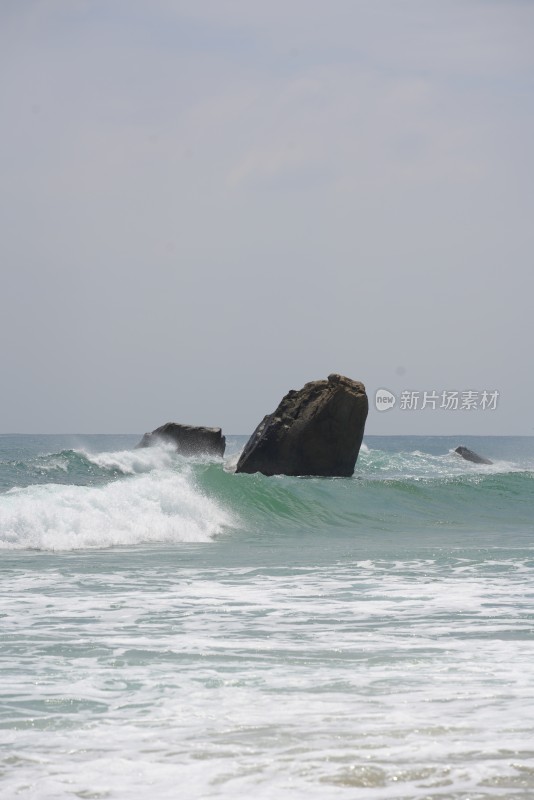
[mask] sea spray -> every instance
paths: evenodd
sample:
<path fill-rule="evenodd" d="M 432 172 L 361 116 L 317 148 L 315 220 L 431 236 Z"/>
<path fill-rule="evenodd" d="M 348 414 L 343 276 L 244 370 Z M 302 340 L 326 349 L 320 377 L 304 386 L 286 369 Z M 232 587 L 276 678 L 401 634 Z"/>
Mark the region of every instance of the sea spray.
<path fill-rule="evenodd" d="M 137 475 L 97 486 L 83 486 L 48 484 L 12 489 L 0 497 L 0 547 L 63 550 L 131 545 L 147 542 L 206 542 L 232 523 L 231 515 L 214 500 L 205 496 L 193 484 L 190 471 L 185 469 L 181 472 L 158 469 L 146 474 Z M 121 472 L 134 467 L 132 463 L 124 465 L 124 457 L 116 456 L 115 463 L 122 463 Z M 99 459 L 107 470 L 113 461 L 111 455 Z M 140 465 L 143 470 L 146 466 L 146 462 Z"/>

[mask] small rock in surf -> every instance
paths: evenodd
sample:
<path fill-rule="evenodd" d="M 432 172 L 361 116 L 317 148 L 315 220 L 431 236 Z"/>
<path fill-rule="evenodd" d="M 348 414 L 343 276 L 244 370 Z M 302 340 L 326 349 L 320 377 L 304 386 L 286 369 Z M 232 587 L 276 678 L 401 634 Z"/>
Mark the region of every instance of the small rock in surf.
<path fill-rule="evenodd" d="M 178 452 L 184 455 L 197 455 L 206 454 L 223 457 L 225 449 L 225 438 L 222 434 L 221 428 L 197 427 L 170 422 L 161 426 L 150 433 L 145 433 L 141 441 L 136 447 L 140 448 L 153 446 L 163 442 L 171 443 L 175 445 Z"/>
<path fill-rule="evenodd" d="M 465 446 L 460 446 L 455 449 L 455 453 L 459 454 L 461 456 L 465 459 L 474 463 L 485 464 L 491 465 L 493 462 L 486 458 L 479 455 Z"/>

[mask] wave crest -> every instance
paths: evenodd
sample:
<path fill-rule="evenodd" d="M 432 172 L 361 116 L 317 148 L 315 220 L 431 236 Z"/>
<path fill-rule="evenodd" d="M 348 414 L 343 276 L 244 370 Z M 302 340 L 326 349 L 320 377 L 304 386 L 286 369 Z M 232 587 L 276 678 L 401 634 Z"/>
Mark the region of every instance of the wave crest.
<path fill-rule="evenodd" d="M 232 516 L 214 500 L 207 497 L 192 484 L 190 476 L 170 471 L 155 471 L 148 474 L 113 482 L 103 486 L 81 486 L 50 484 L 10 490 L 2 496 L 0 507 L 0 548 L 55 550 L 66 550 L 131 545 L 147 542 L 207 542 L 233 523 Z"/>

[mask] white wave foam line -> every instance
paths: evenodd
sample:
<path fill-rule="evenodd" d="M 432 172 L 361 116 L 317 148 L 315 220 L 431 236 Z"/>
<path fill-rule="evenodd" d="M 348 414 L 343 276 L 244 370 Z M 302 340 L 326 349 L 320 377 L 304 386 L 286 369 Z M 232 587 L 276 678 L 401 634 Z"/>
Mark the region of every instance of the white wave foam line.
<path fill-rule="evenodd" d="M 186 475 L 172 472 L 157 471 L 149 474 L 121 480 L 99 487 L 65 486 L 50 484 L 12 490 L 0 496 L 0 548 L 19 549 L 67 550 L 132 545 L 143 542 L 207 542 L 233 522 L 232 517 L 213 500 L 203 495 L 189 483 Z"/>
<path fill-rule="evenodd" d="M 358 467 L 368 472 L 372 475 L 378 475 L 382 478 L 403 480 L 432 478 L 445 479 L 463 476 L 502 474 L 524 471 L 531 468 L 525 465 L 503 460 L 499 460 L 490 465 L 474 463 L 463 458 L 452 449 L 446 453 L 436 454 L 426 453 L 419 450 L 408 452 L 399 452 L 391 453 L 386 451 L 374 450 L 364 453 L 358 462 Z"/>
<path fill-rule="evenodd" d="M 172 445 L 162 444 L 160 446 L 112 452 L 92 453 L 82 450 L 78 451 L 90 462 L 101 468 L 120 471 L 124 474 L 146 473 L 156 469 L 164 469 L 170 467 L 176 458 L 176 450 Z"/>

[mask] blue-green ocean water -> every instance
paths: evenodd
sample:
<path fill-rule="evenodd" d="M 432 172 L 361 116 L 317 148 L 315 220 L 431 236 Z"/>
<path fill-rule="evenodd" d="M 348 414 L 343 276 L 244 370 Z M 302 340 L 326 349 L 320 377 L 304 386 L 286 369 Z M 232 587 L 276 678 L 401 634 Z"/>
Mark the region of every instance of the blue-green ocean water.
<path fill-rule="evenodd" d="M 0 797 L 5 798 L 332 798 L 444 799 L 534 798 L 534 438 L 367 437 L 352 480 L 233 475 L 231 468 L 246 437 L 230 437 L 226 462 L 182 458 L 167 449 L 134 450 L 139 436 L 0 436 Z M 494 460 L 491 466 L 472 465 L 450 452 L 461 443 Z"/>

